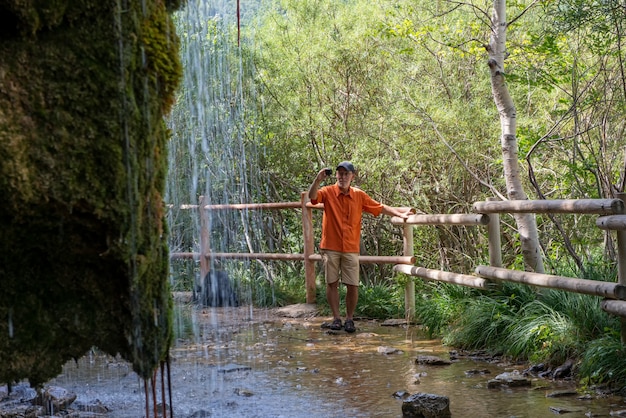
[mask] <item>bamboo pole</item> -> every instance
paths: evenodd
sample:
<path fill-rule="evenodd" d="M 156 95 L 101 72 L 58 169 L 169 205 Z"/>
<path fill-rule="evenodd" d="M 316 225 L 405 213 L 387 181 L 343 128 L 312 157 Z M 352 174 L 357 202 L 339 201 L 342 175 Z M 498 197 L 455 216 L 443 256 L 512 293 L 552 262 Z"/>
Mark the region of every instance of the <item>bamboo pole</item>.
<path fill-rule="evenodd" d="M 596 226 L 601 229 L 606 230 L 626 230 L 626 215 L 609 215 L 607 216 L 603 216 L 599 217 L 596 221 Z"/>
<path fill-rule="evenodd" d="M 412 323 L 415 317 L 415 281 L 411 278 L 405 283 L 405 318 L 408 323 Z M 404 256 L 414 257 L 414 240 L 413 231 L 414 227 L 411 225 L 403 225 L 403 252 Z"/>
<path fill-rule="evenodd" d="M 489 221 L 489 216 L 482 214 L 418 214 L 414 215 L 411 215 L 405 220 L 399 217 L 392 217 L 391 220 L 392 224 L 399 225 L 405 224 L 410 225 L 487 225 Z"/>
<path fill-rule="evenodd" d="M 626 302 L 621 300 L 604 299 L 601 303 L 601 307 L 604 311 L 617 316 L 622 317 L 619 319 L 624 319 L 626 316 Z"/>
<path fill-rule="evenodd" d="M 200 253 L 198 252 L 174 252 L 170 253 L 170 259 L 173 260 L 191 259 L 197 261 L 198 261 L 200 257 Z"/>
<path fill-rule="evenodd" d="M 319 254 L 312 254 L 307 257 L 303 254 L 294 253 L 290 254 L 276 253 L 207 253 L 203 256 L 208 260 L 219 259 L 234 259 L 249 260 L 254 259 L 295 261 L 308 260 L 314 263 L 322 261 L 322 256 Z M 362 264 L 414 264 L 415 258 L 406 256 L 374 256 L 360 255 L 358 261 Z M 177 252 L 169 254 L 171 259 L 192 259 L 196 260 L 200 259 L 200 253 L 194 252 Z"/>
<path fill-rule="evenodd" d="M 210 253 L 210 227 L 208 213 L 204 210 L 199 210 L 200 224 L 200 254 L 205 256 L 200 256 L 200 276 L 194 291 L 199 288 L 202 295 L 205 292 L 204 285 L 204 279 L 210 270 L 210 261 L 206 254 Z M 205 196 L 200 196 L 200 208 L 205 207 Z"/>
<path fill-rule="evenodd" d="M 616 214 L 620 214 L 624 212 L 624 202 L 619 199 L 571 199 L 567 200 L 520 200 L 475 202 L 473 205 L 474 212 L 481 213 L 545 213 L 598 214 L 605 215 Z"/>
<path fill-rule="evenodd" d="M 493 213 L 489 215 L 489 221 L 487 225 L 489 256 L 490 265 L 496 267 L 502 267 L 502 261 L 501 239 L 500 224 L 500 217 L 498 213 Z M 499 199 L 491 197 L 493 198 L 488 198 L 488 201 L 494 201 Z"/>
<path fill-rule="evenodd" d="M 405 256 L 377 256 L 359 255 L 359 264 L 405 264 L 412 265 L 415 261 L 415 257 Z M 322 261 L 322 256 L 318 254 L 313 254 L 308 258 L 313 261 Z"/>
<path fill-rule="evenodd" d="M 236 204 L 231 204 L 207 205 L 203 208 L 210 211 L 229 210 L 266 210 L 277 209 L 300 208 L 302 203 L 298 202 L 273 202 L 271 203 L 258 203 Z"/>
<path fill-rule="evenodd" d="M 554 289 L 615 299 L 626 300 L 626 286 L 616 283 L 551 275 L 512 270 L 502 268 L 486 266 L 477 266 L 475 270 L 477 275 L 490 279 L 501 280 Z"/>
<path fill-rule="evenodd" d="M 404 265 L 397 265 L 392 268 L 396 271 L 412 276 L 419 277 L 427 280 L 440 281 L 459 285 L 481 289 L 486 289 L 493 285 L 486 279 L 474 276 L 436 270 L 429 269 L 421 267 Z"/>
<path fill-rule="evenodd" d="M 306 192 L 302 192 L 300 204 L 302 211 L 302 222 L 304 246 L 305 279 L 306 299 L 306 304 L 312 304 L 316 303 L 315 262 L 309 258 L 314 253 L 314 239 L 312 219 L 312 209 L 307 207 L 308 200 L 308 196 Z"/>
<path fill-rule="evenodd" d="M 213 259 L 227 259 L 256 260 L 266 260 L 303 261 L 305 258 L 304 254 L 296 254 L 268 253 L 211 253 L 204 255 L 208 258 Z"/>
<path fill-rule="evenodd" d="M 617 236 L 618 254 L 617 253 L 618 271 L 618 282 L 622 285 L 626 286 L 626 230 L 622 229 L 618 229 L 616 232 Z M 626 344 L 626 318 L 622 317 L 620 318 L 621 332 L 621 340 L 622 344 Z M 615 196 L 623 202 L 626 200 L 626 193 L 617 193 Z"/>
<path fill-rule="evenodd" d="M 301 208 L 301 202 L 271 202 L 269 203 L 258 203 L 236 204 L 219 204 L 207 205 L 199 204 L 201 205 L 183 204 L 178 206 L 179 209 L 196 209 L 203 206 L 206 211 L 233 210 L 267 210 L 278 209 Z M 174 206 L 170 204 L 166 207 L 173 208 Z"/>

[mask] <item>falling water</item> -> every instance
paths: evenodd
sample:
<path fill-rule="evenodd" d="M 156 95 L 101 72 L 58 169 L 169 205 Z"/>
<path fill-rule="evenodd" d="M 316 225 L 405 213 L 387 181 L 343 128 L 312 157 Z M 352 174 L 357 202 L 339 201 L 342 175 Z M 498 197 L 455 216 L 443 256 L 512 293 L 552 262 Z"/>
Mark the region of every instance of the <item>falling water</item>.
<path fill-rule="evenodd" d="M 169 151 L 169 173 L 166 200 L 171 206 L 169 221 L 171 231 L 170 252 L 200 252 L 200 217 L 197 210 L 180 209 L 182 204 L 199 204 L 199 199 L 204 196 L 204 205 L 261 202 L 268 183 L 259 168 L 259 158 L 263 152 L 256 147 L 254 101 L 255 97 L 254 84 L 250 82 L 254 66 L 245 60 L 237 43 L 237 16 L 234 2 L 190 1 L 175 19 L 181 42 L 181 57 L 184 69 L 183 84 L 169 122 L 172 135 Z M 212 252 L 246 253 L 259 251 L 262 225 L 262 212 L 242 211 L 208 212 L 209 247 Z M 182 287 L 177 281 L 186 276 L 187 282 L 200 280 L 197 263 L 190 271 L 189 263 L 174 263 L 173 288 Z M 239 271 L 250 271 L 250 262 L 222 263 L 211 260 L 210 271 L 225 270 L 233 280 Z"/>

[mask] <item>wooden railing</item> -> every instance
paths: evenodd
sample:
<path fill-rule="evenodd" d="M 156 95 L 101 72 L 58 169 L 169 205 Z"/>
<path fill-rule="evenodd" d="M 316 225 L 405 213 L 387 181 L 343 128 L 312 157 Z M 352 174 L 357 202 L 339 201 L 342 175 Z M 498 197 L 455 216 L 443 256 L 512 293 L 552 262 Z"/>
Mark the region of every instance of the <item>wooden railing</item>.
<path fill-rule="evenodd" d="M 391 218 L 392 224 L 403 227 L 403 256 L 372 256 L 360 255 L 360 263 L 394 264 L 394 271 L 428 280 L 433 280 L 484 289 L 495 286 L 498 282 L 507 281 L 597 296 L 604 298 L 601 306 L 607 312 L 622 317 L 622 337 L 626 336 L 626 251 L 626 215 L 624 211 L 625 194 L 621 194 L 615 199 L 539 200 L 509 201 L 491 200 L 473 203 L 474 214 L 414 214 L 405 220 L 397 217 Z M 312 218 L 312 209 L 323 210 L 323 205 L 312 205 L 308 200 L 306 193 L 302 193 L 300 202 L 218 205 L 205 205 L 202 198 L 199 205 L 182 205 L 181 209 L 202 208 L 199 212 L 201 228 L 200 253 L 171 253 L 172 258 L 190 258 L 199 259 L 201 266 L 201 278 L 208 272 L 211 259 L 243 259 L 288 260 L 304 261 L 305 267 L 306 303 L 315 303 L 316 297 L 315 274 L 315 263 L 322 260 L 321 255 L 315 253 Z M 512 270 L 502 268 L 499 217 L 501 213 L 518 213 L 579 214 L 600 215 L 595 223 L 600 229 L 617 231 L 618 254 L 618 282 L 599 281 Z M 300 209 L 302 214 L 303 242 L 304 254 L 250 253 L 211 253 L 208 243 L 208 211 L 227 210 L 256 210 Z M 486 227 L 489 241 L 489 266 L 478 266 L 472 275 L 428 269 L 414 265 L 413 227 L 425 225 L 458 225 Z M 408 280 L 405 290 L 405 313 L 407 318 L 413 319 L 415 311 L 415 296 L 414 281 Z"/>

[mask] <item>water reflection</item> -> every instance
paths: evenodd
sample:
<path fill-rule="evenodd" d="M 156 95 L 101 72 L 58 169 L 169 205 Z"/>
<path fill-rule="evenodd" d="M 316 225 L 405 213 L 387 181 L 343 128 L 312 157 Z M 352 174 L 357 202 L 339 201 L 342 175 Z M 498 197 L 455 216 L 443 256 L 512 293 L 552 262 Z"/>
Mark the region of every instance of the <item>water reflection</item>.
<path fill-rule="evenodd" d="M 216 308 L 202 310 L 189 306 L 177 308 L 178 339 L 172 351 L 172 376 L 174 411 L 176 417 L 233 417 L 401 417 L 401 401 L 391 396 L 397 391 L 437 393 L 450 397 L 452 415 L 458 417 L 541 417 L 554 415 L 550 408 L 563 409 L 574 412 L 569 416 L 608 416 L 611 410 L 626 409 L 622 398 L 580 400 L 574 397 L 546 398 L 547 392 L 573 387 L 567 384 L 536 380 L 531 388 L 507 389 L 486 389 L 487 380 L 512 367 L 504 365 L 462 360 L 443 367 L 417 365 L 414 358 L 421 354 L 447 356 L 447 349 L 437 341 L 424 339 L 418 328 L 383 327 L 372 321 L 358 321 L 356 334 L 330 334 L 320 328 L 323 319 L 277 319 L 264 311 L 253 311 L 249 308 Z M 97 399 L 112 409 L 107 416 L 121 418 L 143 416 L 143 384 L 124 362 L 92 353 L 76 363 L 66 364 L 63 374 L 52 383 L 77 392 L 78 402 L 89 403 Z M 402 350 L 396 354 L 382 354 L 381 346 Z M 465 375 L 467 370 L 486 369 L 489 374 Z"/>

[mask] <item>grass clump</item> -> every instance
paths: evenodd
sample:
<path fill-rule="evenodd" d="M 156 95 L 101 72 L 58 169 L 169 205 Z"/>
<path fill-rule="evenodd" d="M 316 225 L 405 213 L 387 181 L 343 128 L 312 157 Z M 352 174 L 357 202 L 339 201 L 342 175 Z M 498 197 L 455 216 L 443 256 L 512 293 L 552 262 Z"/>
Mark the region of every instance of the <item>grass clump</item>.
<path fill-rule="evenodd" d="M 556 367 L 571 359 L 576 363 L 576 377 L 582 382 L 593 384 L 603 383 L 618 388 L 626 385 L 626 350 L 620 340 L 620 320 L 604 312 L 600 306 L 601 298 L 593 296 L 556 290 L 539 289 L 515 283 L 503 283 L 494 291 L 460 290 L 460 286 L 437 283 L 419 288 L 422 293 L 416 308 L 418 318 L 427 328 L 430 335 L 440 336 L 445 344 L 458 348 L 473 350 L 482 350 L 507 356 L 515 360 L 524 360 Z M 585 278 L 606 280 L 606 267 L 592 265 L 585 271 Z"/>

